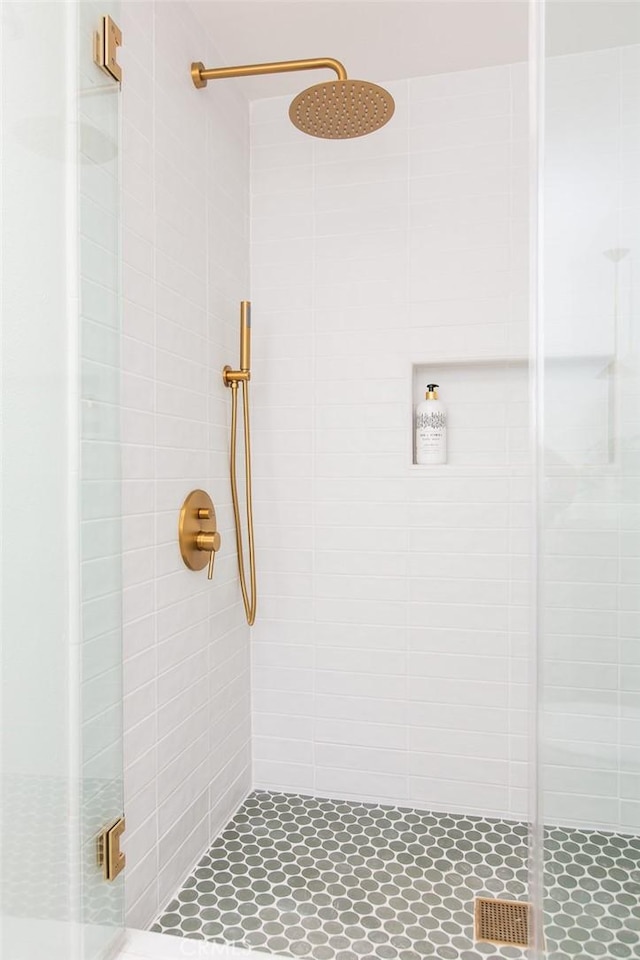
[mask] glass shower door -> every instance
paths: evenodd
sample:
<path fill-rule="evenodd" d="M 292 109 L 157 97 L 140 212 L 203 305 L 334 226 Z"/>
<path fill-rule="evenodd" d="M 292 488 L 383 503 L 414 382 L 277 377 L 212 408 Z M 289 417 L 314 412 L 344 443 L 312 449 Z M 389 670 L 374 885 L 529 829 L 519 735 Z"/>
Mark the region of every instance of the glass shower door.
<path fill-rule="evenodd" d="M 0 870 L 0 955 L 6 960 L 95 960 L 114 948 L 123 925 L 123 877 L 107 883 L 97 862 L 97 838 L 100 830 L 122 814 L 120 505 L 119 500 L 119 88 L 93 64 L 93 35 L 104 13 L 117 17 L 117 4 L 4 2 L 0 10 L 0 153 L 1 411 L 1 643 Z"/>

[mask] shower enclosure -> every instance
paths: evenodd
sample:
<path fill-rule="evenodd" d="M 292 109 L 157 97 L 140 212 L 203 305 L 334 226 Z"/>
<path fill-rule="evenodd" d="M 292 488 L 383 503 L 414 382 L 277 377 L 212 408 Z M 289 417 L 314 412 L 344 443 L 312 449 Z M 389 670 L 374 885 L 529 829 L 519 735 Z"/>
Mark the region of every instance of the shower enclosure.
<path fill-rule="evenodd" d="M 520 4 L 463 4 L 468 29 L 478 42 L 514 32 L 507 54 L 434 70 L 428 56 L 362 71 L 392 94 L 396 112 L 382 130 L 350 141 L 313 140 L 292 127 L 287 113 L 294 88 L 242 88 L 242 77 L 194 90 L 190 68 L 195 56 L 212 66 L 335 51 L 284 48 L 280 4 L 251 4 L 262 47 L 237 58 L 229 3 L 3 3 L 0 15 L 1 84 L 2 472 L 2 889 L 0 949 L 6 960 L 97 960 L 117 953 L 126 926 L 187 938 L 321 960 L 640 957 L 640 445 L 640 370 L 636 257 L 640 246 L 640 4 L 546 1 L 517 21 Z M 240 592 L 229 469 L 230 396 L 220 373 L 237 348 L 238 303 L 253 301 L 252 442 L 258 609 L 250 632 Z M 331 23 L 350 71 L 375 7 L 379 36 L 437 31 L 457 45 L 447 3 L 362 4 L 359 39 L 341 35 L 356 4 L 299 4 L 309 33 Z M 180 504 L 195 487 L 211 493 L 222 537 L 211 580 L 183 567 L 175 535 Z M 438 382 L 450 418 L 449 459 L 442 467 L 415 464 L 412 413 L 428 382 Z M 94 65 L 93 36 L 107 14 L 122 28 L 122 87 Z M 96 838 L 125 814 L 126 870 L 107 881 Z"/>

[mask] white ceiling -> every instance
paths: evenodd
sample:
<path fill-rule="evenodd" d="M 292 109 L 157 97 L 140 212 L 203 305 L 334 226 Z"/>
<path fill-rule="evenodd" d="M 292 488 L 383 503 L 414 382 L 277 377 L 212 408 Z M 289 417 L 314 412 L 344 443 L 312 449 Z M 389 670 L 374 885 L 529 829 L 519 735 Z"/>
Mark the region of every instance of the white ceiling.
<path fill-rule="evenodd" d="M 388 80 L 476 68 L 525 60 L 528 54 L 528 3 L 524 0 L 197 0 L 198 13 L 225 63 L 209 66 L 316 57 L 332 57 L 344 62 L 350 77 L 382 82 Z M 640 3 L 636 0 L 586 0 L 578 5 L 579 0 L 552 0 L 548 5 L 548 33 L 552 40 L 549 53 L 568 53 L 640 41 Z M 301 78 L 290 74 L 222 81 L 238 85 L 250 100 L 299 91 Z M 197 50 L 193 59 L 202 59 Z"/>
<path fill-rule="evenodd" d="M 527 5 L 519 0 L 427 0 L 274 0 L 202 0 L 197 11 L 214 32 L 212 40 L 229 63 L 239 63 L 332 56 L 344 63 L 350 77 L 377 82 L 515 61 L 527 57 Z M 293 92 L 300 88 L 300 76 L 285 75 L 239 80 L 250 100 Z"/>

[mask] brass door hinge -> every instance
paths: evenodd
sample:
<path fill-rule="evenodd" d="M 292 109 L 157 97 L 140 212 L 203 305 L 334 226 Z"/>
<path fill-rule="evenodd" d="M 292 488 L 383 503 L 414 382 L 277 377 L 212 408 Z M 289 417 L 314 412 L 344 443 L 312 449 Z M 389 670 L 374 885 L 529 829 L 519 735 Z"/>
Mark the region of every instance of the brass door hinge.
<path fill-rule="evenodd" d="M 122 80 L 122 69 L 117 60 L 117 50 L 122 44 L 122 33 L 120 29 L 110 16 L 104 15 L 102 19 L 99 30 L 94 34 L 94 62 L 108 75 L 120 84 Z"/>
<path fill-rule="evenodd" d="M 98 865 L 102 868 L 104 879 L 112 882 L 122 871 L 126 864 L 126 856 L 120 849 L 120 839 L 125 830 L 125 818 L 121 817 L 101 832 L 98 838 Z"/>

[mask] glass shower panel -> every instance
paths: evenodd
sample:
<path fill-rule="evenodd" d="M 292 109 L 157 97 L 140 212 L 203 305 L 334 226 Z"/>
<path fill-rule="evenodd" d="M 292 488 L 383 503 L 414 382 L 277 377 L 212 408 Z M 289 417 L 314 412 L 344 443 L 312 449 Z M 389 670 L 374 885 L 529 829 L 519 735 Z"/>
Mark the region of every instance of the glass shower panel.
<path fill-rule="evenodd" d="M 70 520 L 67 498 L 72 456 L 70 449 L 67 263 L 76 243 L 67 244 L 66 226 L 69 207 L 67 164 L 72 131 L 67 74 L 58 67 L 75 53 L 69 43 L 67 12 L 50 3 L 5 3 L 0 9 L 1 131 L 1 280 L 2 284 L 1 369 L 2 559 L 1 608 L 2 619 L 1 880 L 0 954 L 10 960 L 49 957 L 62 960 L 75 955 L 77 905 L 77 844 L 70 812 L 77 808 L 70 734 L 70 637 L 73 627 L 67 593 L 76 560 L 68 538 Z M 25 63 L 31 66 L 25 83 Z"/>
<path fill-rule="evenodd" d="M 640 316 L 638 312 L 638 258 L 640 254 L 640 5 L 550 2 L 546 10 L 544 76 L 543 225 L 543 479 L 541 550 L 543 575 L 540 587 L 541 671 L 540 813 L 544 827 L 544 911 L 546 948 L 551 959 L 575 956 L 640 957 L 640 562 Z"/>
<path fill-rule="evenodd" d="M 120 501 L 119 372 L 119 88 L 93 64 L 93 34 L 104 14 L 118 15 L 118 3 L 6 3 L 0 9 L 1 160 L 0 277 L 2 284 L 1 452 L 1 613 L 2 631 L 0 807 L 1 866 L 0 953 L 5 960 L 96 960 L 114 947 L 123 925 L 123 877 L 109 884 L 97 862 L 97 833 L 122 814 Z"/>

